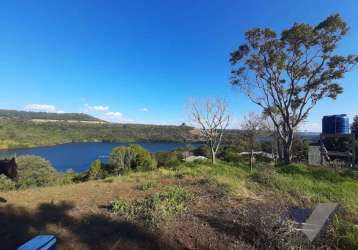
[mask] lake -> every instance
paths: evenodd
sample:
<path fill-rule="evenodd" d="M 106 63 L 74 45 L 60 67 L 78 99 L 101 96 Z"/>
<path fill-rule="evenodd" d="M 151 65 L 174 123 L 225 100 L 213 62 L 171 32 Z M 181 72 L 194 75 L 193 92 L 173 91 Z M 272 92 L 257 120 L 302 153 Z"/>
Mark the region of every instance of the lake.
<path fill-rule="evenodd" d="M 114 147 L 121 146 L 127 146 L 127 143 L 71 143 L 67 144 L 64 144 L 46 147 L 41 147 L 25 149 L 20 149 L 0 150 L 0 157 L 26 155 L 36 155 L 44 158 L 50 161 L 55 168 L 59 171 L 64 171 L 68 169 L 71 169 L 77 172 L 84 171 L 88 169 L 92 161 L 98 159 L 107 164 L 109 154 Z M 149 151 L 153 153 L 158 152 L 166 152 L 174 150 L 180 147 L 193 146 L 198 144 L 187 144 L 171 142 L 146 142 L 144 143 L 136 143 L 141 145 Z"/>

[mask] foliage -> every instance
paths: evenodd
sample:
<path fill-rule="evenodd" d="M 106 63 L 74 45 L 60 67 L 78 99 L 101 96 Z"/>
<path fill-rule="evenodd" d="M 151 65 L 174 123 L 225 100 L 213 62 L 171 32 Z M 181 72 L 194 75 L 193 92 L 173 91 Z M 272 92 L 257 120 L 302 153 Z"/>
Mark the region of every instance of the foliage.
<path fill-rule="evenodd" d="M 109 163 L 111 167 L 112 171 L 118 175 L 126 171 L 133 170 L 151 170 L 155 169 L 157 165 L 156 161 L 149 152 L 139 145 L 135 144 L 132 144 L 127 147 L 122 146 L 114 148 L 110 154 Z"/>
<path fill-rule="evenodd" d="M 328 232 L 327 237 L 327 238 L 330 242 L 331 245 L 335 246 L 336 249 L 358 249 L 358 228 L 356 224 L 340 218 L 340 216 L 335 216 L 333 219 L 333 225 Z"/>
<path fill-rule="evenodd" d="M 65 185 L 74 183 L 77 175 L 77 173 L 71 169 L 69 169 L 64 173 L 62 175 L 62 184 Z"/>
<path fill-rule="evenodd" d="M 327 97 L 334 99 L 344 91 L 339 80 L 358 63 L 358 56 L 354 55 L 342 56 L 334 53 L 339 41 L 347 34 L 348 26 L 339 15 L 332 15 L 315 26 L 302 23 L 296 23 L 290 28 L 282 32 L 279 37 L 273 30 L 267 28 L 263 29 L 257 28 L 249 30 L 245 33 L 246 42 L 231 54 L 230 62 L 234 67 L 232 71 L 232 84 L 237 86 L 256 104 L 260 106 L 265 114 L 271 118 L 277 133 L 284 146 L 284 159 L 287 164 L 291 161 L 291 151 L 293 135 L 298 126 L 305 120 L 312 109 L 320 100 Z"/>
<path fill-rule="evenodd" d="M 180 165 L 181 162 L 180 161 L 177 153 L 173 152 L 159 152 L 154 154 L 156 161 L 157 159 L 158 167 L 165 167 L 174 168 Z"/>
<path fill-rule="evenodd" d="M 224 161 L 229 162 L 237 163 L 243 159 L 239 156 L 240 148 L 236 146 L 230 145 L 226 145 L 220 150 L 218 154 L 218 158 Z"/>
<path fill-rule="evenodd" d="M 203 156 L 209 158 L 211 157 L 210 147 L 206 145 L 202 145 L 192 150 L 192 153 L 196 156 Z"/>
<path fill-rule="evenodd" d="M 130 203 L 124 200 L 120 199 L 115 200 L 111 202 L 111 211 L 117 214 L 119 214 L 125 217 L 129 220 L 139 220 L 143 222 L 150 223 L 158 223 L 164 221 L 170 220 L 177 215 L 185 212 L 187 208 L 186 203 L 191 197 L 189 193 L 179 186 L 169 186 L 166 190 L 159 193 L 153 196 L 140 200 L 135 200 Z"/>
<path fill-rule="evenodd" d="M 117 200 L 113 200 L 110 205 L 111 209 L 112 212 L 118 214 L 123 214 L 128 212 L 130 208 L 130 206 L 128 202 L 122 199 L 115 199 Z"/>
<path fill-rule="evenodd" d="M 98 160 L 93 161 L 88 171 L 87 172 L 87 180 L 91 180 L 102 179 L 106 177 L 106 171 L 103 169 L 101 161 L 97 159 Z"/>
<path fill-rule="evenodd" d="M 109 164 L 111 168 L 112 171 L 118 175 L 122 173 L 131 169 L 132 161 L 132 157 L 131 153 L 128 148 L 129 147 L 121 146 L 113 149 L 109 157 Z"/>
<path fill-rule="evenodd" d="M 37 187 L 53 185 L 60 183 L 60 176 L 58 172 L 53 167 L 50 162 L 38 156 L 19 156 L 16 160 L 18 168 L 19 182 L 18 180 L 17 186 L 20 188 Z"/>
<path fill-rule="evenodd" d="M 156 168 L 157 167 L 157 163 L 156 161 L 148 151 L 140 145 L 136 144 L 133 144 L 129 145 L 128 149 L 134 156 L 134 160 L 132 164 L 132 169 L 137 170 L 144 170 L 144 171 L 148 170 L 152 170 Z"/>
<path fill-rule="evenodd" d="M 298 136 L 295 136 L 293 140 L 292 149 L 292 160 L 295 162 L 307 162 L 308 156 L 309 143 Z"/>
<path fill-rule="evenodd" d="M 147 182 L 145 182 L 138 184 L 136 188 L 141 191 L 146 191 L 152 188 L 157 186 L 157 184 L 151 181 Z"/>
<path fill-rule="evenodd" d="M 4 191 L 15 190 L 16 188 L 16 183 L 7 177 L 3 175 L 0 175 L 0 191 Z"/>

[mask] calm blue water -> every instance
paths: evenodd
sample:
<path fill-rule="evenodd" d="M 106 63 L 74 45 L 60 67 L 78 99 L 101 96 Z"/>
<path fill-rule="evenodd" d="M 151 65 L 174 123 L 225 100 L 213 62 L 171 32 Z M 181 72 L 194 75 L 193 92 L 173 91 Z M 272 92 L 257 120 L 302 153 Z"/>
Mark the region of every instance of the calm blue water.
<path fill-rule="evenodd" d="M 65 144 L 47 147 L 42 147 L 26 149 L 0 150 L 0 156 L 2 157 L 6 156 L 35 155 L 42 157 L 50 161 L 55 168 L 59 171 L 64 171 L 68 169 L 71 169 L 77 172 L 84 171 L 88 169 L 92 161 L 99 159 L 103 162 L 108 162 L 108 156 L 114 147 L 129 144 L 123 143 L 72 143 L 68 144 Z M 147 143 L 138 143 L 151 152 L 162 152 L 171 151 L 181 147 L 189 146 L 188 144 L 165 142 L 149 142 Z M 191 145 L 195 147 L 195 144 Z"/>

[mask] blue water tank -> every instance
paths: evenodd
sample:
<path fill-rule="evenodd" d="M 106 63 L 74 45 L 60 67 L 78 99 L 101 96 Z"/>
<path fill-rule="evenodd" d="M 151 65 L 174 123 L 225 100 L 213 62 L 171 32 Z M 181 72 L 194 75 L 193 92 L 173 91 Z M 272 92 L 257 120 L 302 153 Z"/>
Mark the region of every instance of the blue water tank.
<path fill-rule="evenodd" d="M 349 134 L 349 119 L 346 114 L 342 114 L 340 115 L 336 115 L 324 116 L 322 120 L 322 133 L 325 134 Z"/>

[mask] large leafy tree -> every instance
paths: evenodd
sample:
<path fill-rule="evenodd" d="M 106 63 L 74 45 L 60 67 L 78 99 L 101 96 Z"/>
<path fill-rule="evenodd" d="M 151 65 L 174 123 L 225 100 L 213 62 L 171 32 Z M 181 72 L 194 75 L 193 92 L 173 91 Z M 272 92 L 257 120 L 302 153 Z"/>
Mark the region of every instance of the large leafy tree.
<path fill-rule="evenodd" d="M 279 35 L 269 28 L 255 28 L 245 32 L 246 42 L 231 54 L 232 74 L 231 84 L 239 87 L 251 100 L 262 108 L 265 114 L 270 117 L 283 144 L 283 158 L 286 163 L 290 163 L 292 155 L 291 151 L 294 131 L 308 115 L 317 102 L 325 97 L 334 99 L 344 91 L 339 81 L 358 61 L 358 57 L 354 55 L 343 56 L 334 53 L 338 43 L 347 33 L 348 27 L 339 15 L 332 15 L 315 26 L 303 23 L 297 23 Z"/>

